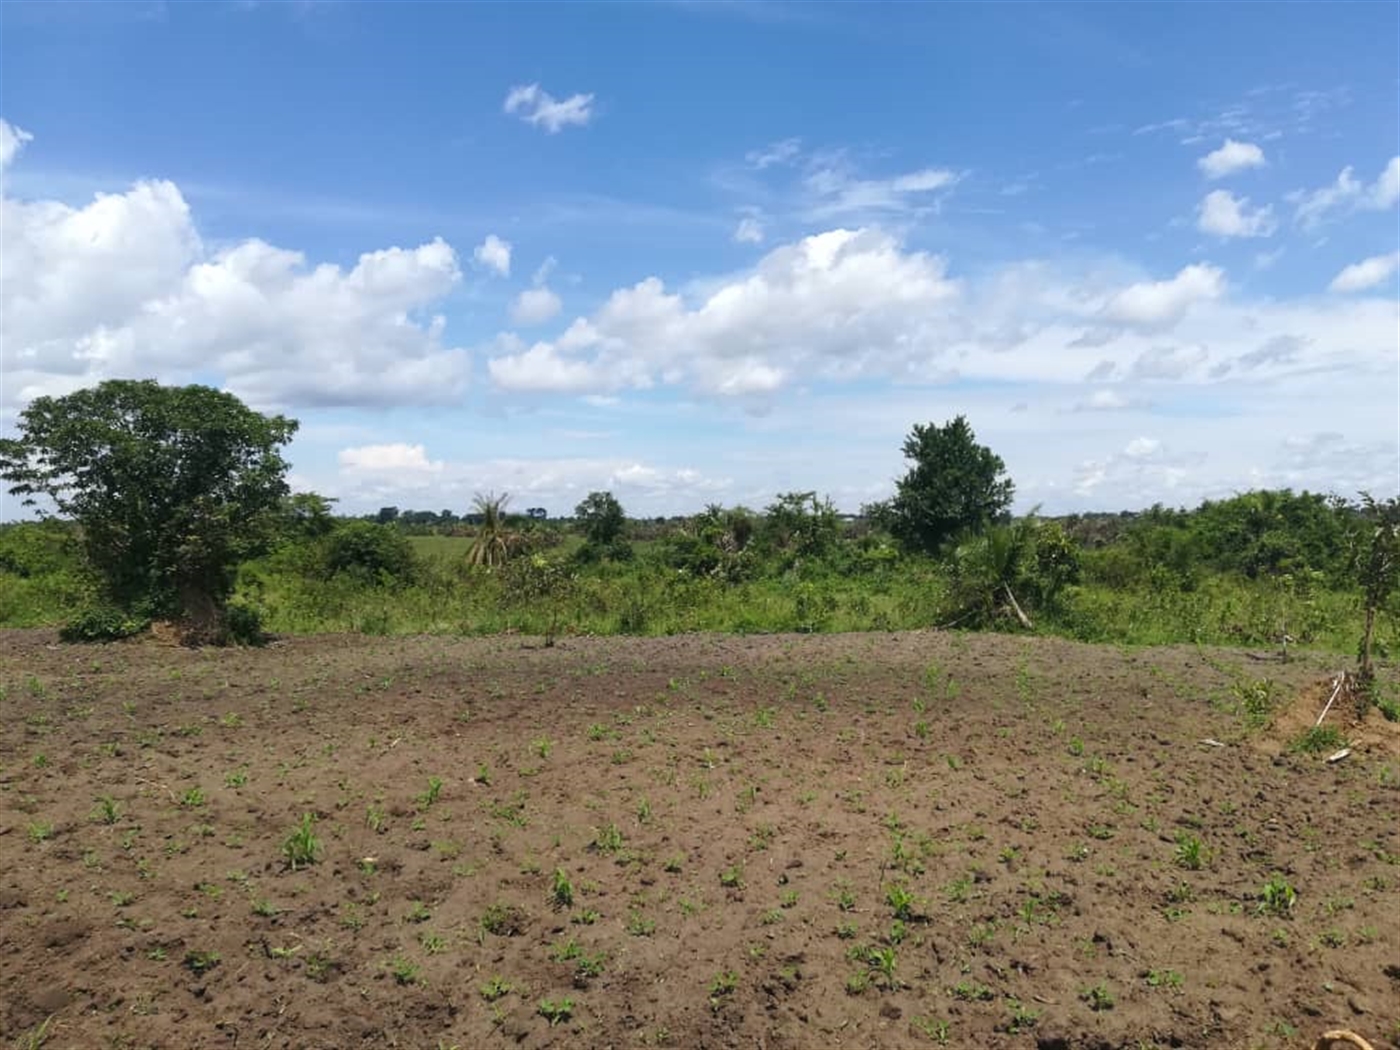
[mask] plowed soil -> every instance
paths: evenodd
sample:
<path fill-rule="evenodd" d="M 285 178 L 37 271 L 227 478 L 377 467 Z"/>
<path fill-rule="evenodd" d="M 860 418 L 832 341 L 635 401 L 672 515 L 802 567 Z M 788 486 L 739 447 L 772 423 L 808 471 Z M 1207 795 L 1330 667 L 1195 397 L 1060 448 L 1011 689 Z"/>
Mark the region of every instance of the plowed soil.
<path fill-rule="evenodd" d="M 154 643 L 63 647 L 45 632 L 0 634 L 0 1032 L 49 1047 L 864 1047 L 1307 1047 L 1325 1028 L 1351 1027 L 1381 1047 L 1400 1047 L 1400 761 L 1372 726 L 1341 762 L 1295 752 L 1240 712 L 1311 706 L 1334 662 L 1311 658 L 1284 665 L 1195 648 L 1132 650 L 1010 637 L 930 633 L 856 636 L 565 640 L 549 650 L 523 639 L 294 638 L 262 650 L 194 651 Z M 311 838 L 299 857 L 284 848 L 308 813 Z"/>

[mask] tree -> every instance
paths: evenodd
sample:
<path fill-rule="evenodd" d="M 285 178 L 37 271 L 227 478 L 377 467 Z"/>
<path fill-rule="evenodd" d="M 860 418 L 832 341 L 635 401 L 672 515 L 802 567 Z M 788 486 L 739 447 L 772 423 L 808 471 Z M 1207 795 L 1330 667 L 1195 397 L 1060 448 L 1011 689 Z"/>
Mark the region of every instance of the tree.
<path fill-rule="evenodd" d="M 1015 489 L 1012 480 L 1006 477 L 1004 461 L 978 442 L 966 418 L 961 415 L 943 426 L 916 424 L 903 444 L 903 455 L 914 464 L 897 485 L 897 491 L 883 516 L 892 533 L 908 548 L 934 554 L 963 532 L 979 528 L 1001 516 L 1009 506 Z"/>
<path fill-rule="evenodd" d="M 839 524 L 834 506 L 829 499 L 820 499 L 814 491 L 779 494 L 774 502 L 766 508 L 760 532 L 764 546 L 772 552 L 788 553 L 796 557 L 823 557 L 835 547 L 839 537 Z"/>
<path fill-rule="evenodd" d="M 468 563 L 475 566 L 494 567 L 504 564 L 521 545 L 521 535 L 509 527 L 505 516 L 510 497 L 507 493 L 500 496 L 489 493 L 475 495 L 473 504 L 478 522 L 475 535 L 467 556 Z"/>
<path fill-rule="evenodd" d="M 624 509 L 610 491 L 596 491 L 591 493 L 575 507 L 575 515 L 581 525 L 586 541 L 600 548 L 608 548 L 619 538 L 625 525 Z"/>
<path fill-rule="evenodd" d="M 378 524 L 383 525 L 391 524 L 398 520 L 400 513 L 399 508 L 395 506 L 387 506 L 380 508 L 373 520 Z"/>
<path fill-rule="evenodd" d="M 1363 492 L 1352 549 L 1352 568 L 1362 592 L 1365 617 L 1363 633 L 1358 652 L 1359 676 L 1364 686 L 1373 681 L 1372 642 L 1377 613 L 1384 607 L 1400 583 L 1400 496 L 1380 501 Z"/>
<path fill-rule="evenodd" d="M 238 564 L 265 551 L 283 520 L 287 464 L 279 452 L 298 429 L 294 420 L 257 413 L 232 395 L 204 386 L 165 387 L 152 380 L 113 380 L 63 397 L 38 397 L 20 414 L 18 439 L 0 442 L 0 475 L 29 506 L 47 498 L 59 515 L 73 519 L 80 528 L 85 559 L 97 579 L 103 600 L 125 612 L 180 621 L 195 638 L 212 641 L 223 640 L 224 616 Z"/>

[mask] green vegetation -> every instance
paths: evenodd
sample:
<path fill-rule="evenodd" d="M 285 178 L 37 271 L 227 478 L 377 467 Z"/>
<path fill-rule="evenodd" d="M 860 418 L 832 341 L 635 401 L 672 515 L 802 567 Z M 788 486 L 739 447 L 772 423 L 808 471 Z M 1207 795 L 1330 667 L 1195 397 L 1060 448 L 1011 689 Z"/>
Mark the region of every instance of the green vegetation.
<path fill-rule="evenodd" d="M 1374 656 L 1395 652 L 1400 507 L 1363 496 L 1359 504 L 1290 490 L 1253 492 L 1186 510 L 1010 519 L 1006 512 L 1014 488 L 999 457 L 978 443 L 965 418 L 913 427 L 903 447 L 911 467 L 890 500 L 845 518 L 814 492 L 784 492 L 762 511 L 712 505 L 687 518 L 631 520 L 611 492 L 591 492 L 568 519 L 547 521 L 542 507 L 513 515 L 507 496 L 480 495 L 466 513 L 385 509 L 361 519 L 337 518 L 316 493 L 286 495 L 276 447 L 291 437 L 294 422 L 261 416 L 211 390 L 117 383 L 60 399 L 37 399 L 25 412 L 19 441 L 0 450 L 0 473 L 18 493 L 50 499 L 64 518 L 0 526 L 0 626 L 64 625 L 75 640 L 137 633 L 152 617 L 213 620 L 226 637 L 256 637 L 260 631 L 542 635 L 548 644 L 565 635 L 867 631 L 949 626 L 1047 633 L 1098 643 L 1302 646 L 1357 653 L 1364 681 Z M 105 439 L 125 432 L 124 411 L 151 424 L 133 444 L 155 467 L 101 450 Z M 128 523 L 139 498 L 160 499 L 168 515 Z"/>
<path fill-rule="evenodd" d="M 288 491 L 284 478 L 288 466 L 277 450 L 295 434 L 297 423 L 279 416 L 266 417 L 248 408 L 234 396 L 204 386 L 164 387 L 153 381 L 112 380 L 65 396 L 35 398 L 20 414 L 18 439 L 0 441 L 0 475 L 23 500 L 76 523 L 84 586 L 78 607 L 63 611 L 73 621 L 70 636 L 80 640 L 131 633 L 135 625 L 152 618 L 175 620 L 201 640 L 221 641 L 257 633 L 229 608 L 238 564 L 269 549 L 279 508 Z"/>

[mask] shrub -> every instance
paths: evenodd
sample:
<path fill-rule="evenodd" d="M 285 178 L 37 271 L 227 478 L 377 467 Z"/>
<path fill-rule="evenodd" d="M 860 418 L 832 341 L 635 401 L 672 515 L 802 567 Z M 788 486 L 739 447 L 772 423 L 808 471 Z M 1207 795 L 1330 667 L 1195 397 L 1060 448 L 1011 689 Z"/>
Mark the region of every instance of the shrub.
<path fill-rule="evenodd" d="M 80 611 L 76 617 L 60 629 L 60 639 L 66 642 L 110 642 L 133 636 L 149 628 L 150 620 L 106 605 L 89 607 Z"/>
<path fill-rule="evenodd" d="M 398 529 L 366 521 L 352 521 L 341 526 L 324 539 L 321 551 L 321 569 L 327 577 L 346 575 L 377 585 L 407 584 L 413 582 L 418 565 L 409 540 Z"/>

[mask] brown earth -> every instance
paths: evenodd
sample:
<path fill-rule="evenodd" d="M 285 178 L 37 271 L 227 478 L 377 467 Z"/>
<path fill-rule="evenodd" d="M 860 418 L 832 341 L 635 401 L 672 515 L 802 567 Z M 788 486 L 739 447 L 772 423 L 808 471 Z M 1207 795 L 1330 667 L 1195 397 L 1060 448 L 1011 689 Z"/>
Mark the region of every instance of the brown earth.
<path fill-rule="evenodd" d="M 45 632 L 0 633 L 0 1032 L 48 1047 L 895 1047 L 1307 1047 L 1325 1028 L 1351 1027 L 1382 1047 L 1400 1047 L 1400 761 L 1368 738 L 1336 765 L 1284 750 L 1233 712 L 1259 678 L 1312 712 L 1329 663 L 1262 664 L 1225 650 L 1097 648 L 1056 641 L 955 634 L 568 640 L 549 650 L 522 640 L 304 638 L 259 651 L 195 651 L 151 645 L 59 646 Z M 305 813 L 314 814 L 317 862 L 291 869 L 282 846 Z M 573 905 L 550 901 L 556 871 L 572 886 Z M 1262 887 L 1277 875 L 1279 913 L 1263 912 Z M 540 1002 L 571 1008 L 551 1026 Z"/>

